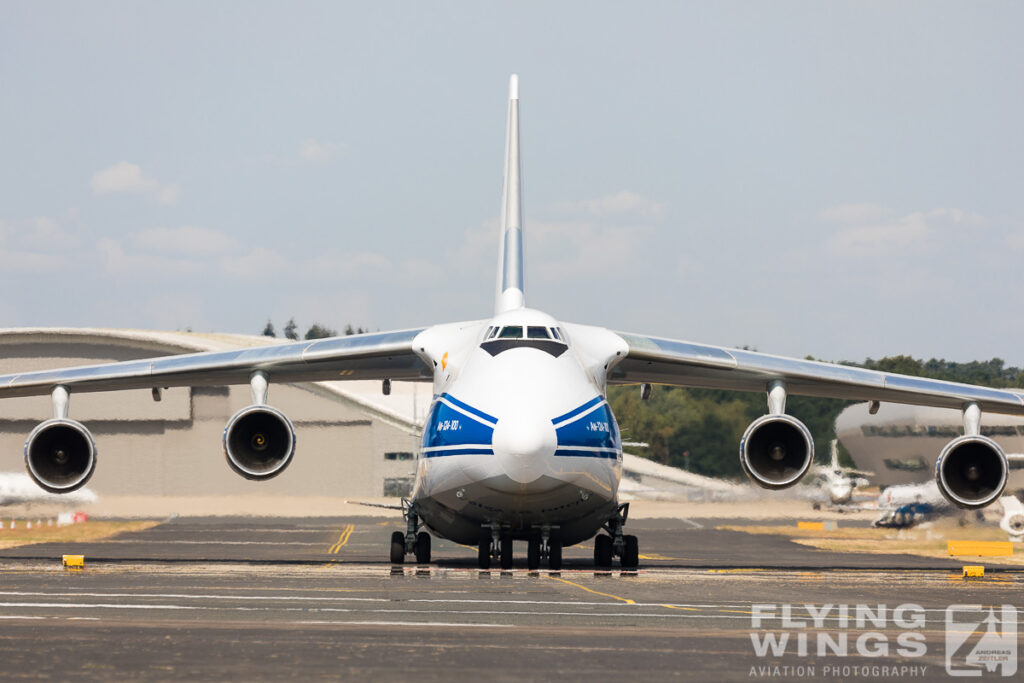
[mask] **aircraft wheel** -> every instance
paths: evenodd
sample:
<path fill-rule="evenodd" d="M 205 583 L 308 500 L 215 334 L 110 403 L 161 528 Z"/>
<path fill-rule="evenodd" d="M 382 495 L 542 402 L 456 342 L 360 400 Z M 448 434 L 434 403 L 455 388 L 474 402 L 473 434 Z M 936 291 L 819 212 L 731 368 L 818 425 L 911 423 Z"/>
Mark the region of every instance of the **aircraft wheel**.
<path fill-rule="evenodd" d="M 417 564 L 425 564 L 430 563 L 431 555 L 431 538 L 429 534 L 425 532 L 420 532 L 417 536 L 415 547 L 415 553 Z"/>
<path fill-rule="evenodd" d="M 392 564 L 403 564 L 405 556 L 405 535 L 400 531 L 394 531 L 391 536 L 390 559 Z"/>
<path fill-rule="evenodd" d="M 621 566 L 624 568 L 637 568 L 639 561 L 639 557 L 638 540 L 636 536 L 632 535 L 627 535 L 623 537 L 624 544 L 623 551 L 621 558 Z"/>
<path fill-rule="evenodd" d="M 528 542 L 527 566 L 529 570 L 534 570 L 538 569 L 540 565 L 541 545 L 541 540 L 537 537 L 531 537 Z"/>
<path fill-rule="evenodd" d="M 594 540 L 594 561 L 596 566 L 602 568 L 608 568 L 612 566 L 613 554 L 613 544 L 610 536 L 603 534 L 598 534 Z"/>
<path fill-rule="evenodd" d="M 478 547 L 478 567 L 485 570 L 490 568 L 491 560 L 491 539 L 484 539 L 479 542 Z"/>
<path fill-rule="evenodd" d="M 555 571 L 560 570 L 562 565 L 562 545 L 561 541 L 553 539 L 549 541 L 549 568 Z"/>
<path fill-rule="evenodd" d="M 510 569 L 513 564 L 513 540 L 510 536 L 506 536 L 501 539 L 500 546 L 500 563 L 501 569 Z"/>

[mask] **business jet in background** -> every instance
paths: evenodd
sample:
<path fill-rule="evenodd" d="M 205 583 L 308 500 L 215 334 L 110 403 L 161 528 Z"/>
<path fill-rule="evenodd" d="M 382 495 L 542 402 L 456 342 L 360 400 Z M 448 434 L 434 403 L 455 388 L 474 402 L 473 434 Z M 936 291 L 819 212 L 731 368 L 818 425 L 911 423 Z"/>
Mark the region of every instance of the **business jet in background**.
<path fill-rule="evenodd" d="M 813 478 L 812 483 L 815 487 L 814 504 L 815 509 L 819 509 L 823 503 L 841 507 L 849 505 L 853 500 L 857 490 L 869 486 L 869 479 L 875 473 L 840 466 L 838 454 L 838 440 L 834 439 L 830 443 L 830 462 L 827 466 L 821 465 L 812 467 L 811 474 Z"/>
<path fill-rule="evenodd" d="M 290 419 L 267 403 L 270 383 L 347 379 L 378 379 L 387 393 L 393 381 L 432 381 L 434 398 L 424 428 L 413 493 L 404 504 L 406 528 L 391 535 L 390 561 L 401 564 L 409 553 L 420 563 L 430 562 L 431 533 L 478 548 L 479 567 L 487 568 L 496 557 L 504 569 L 513 565 L 513 541 L 527 542 L 527 567 L 561 568 L 563 548 L 594 537 L 594 564 L 607 568 L 617 556 L 623 568 L 638 566 L 638 539 L 624 532 L 629 505 L 618 502 L 622 449 L 619 430 L 605 397 L 608 384 L 638 384 L 646 397 L 653 383 L 765 392 L 768 412 L 751 423 L 740 441 L 739 458 L 748 477 L 765 488 L 780 489 L 797 484 L 813 463 L 813 440 L 806 426 L 785 412 L 788 394 L 943 406 L 962 410 L 964 434 L 951 440 L 940 453 L 936 476 L 942 494 L 959 507 L 984 507 L 998 498 L 1005 485 L 1008 461 L 999 446 L 978 431 L 982 410 L 1024 415 L 1024 394 L 615 331 L 601 327 L 562 322 L 525 304 L 518 78 L 510 81 L 496 309 L 490 318 L 408 330 L 341 337 L 240 350 L 201 353 L 0 376 L 0 397 L 51 395 L 53 415 L 30 432 L 24 451 L 30 476 L 47 491 L 70 492 L 86 484 L 96 465 L 96 447 L 88 428 L 69 417 L 69 397 L 76 393 L 141 388 L 206 385 L 250 384 L 253 403 L 230 418 L 222 436 L 227 462 L 243 478 L 266 479 L 282 473 L 294 456 L 297 438 Z"/>

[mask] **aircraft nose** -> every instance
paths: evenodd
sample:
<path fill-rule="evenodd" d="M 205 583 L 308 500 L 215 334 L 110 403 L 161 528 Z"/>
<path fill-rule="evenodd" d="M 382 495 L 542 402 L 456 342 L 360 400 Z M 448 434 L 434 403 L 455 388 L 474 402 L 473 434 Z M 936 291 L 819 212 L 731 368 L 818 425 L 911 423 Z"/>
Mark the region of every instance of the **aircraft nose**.
<path fill-rule="evenodd" d="M 557 444 L 557 436 L 554 426 L 549 419 L 524 411 L 502 416 L 498 421 L 493 434 L 493 446 L 495 454 L 499 459 L 507 476 L 514 481 L 523 484 L 538 480 L 547 470 L 549 457 L 554 455 Z"/>

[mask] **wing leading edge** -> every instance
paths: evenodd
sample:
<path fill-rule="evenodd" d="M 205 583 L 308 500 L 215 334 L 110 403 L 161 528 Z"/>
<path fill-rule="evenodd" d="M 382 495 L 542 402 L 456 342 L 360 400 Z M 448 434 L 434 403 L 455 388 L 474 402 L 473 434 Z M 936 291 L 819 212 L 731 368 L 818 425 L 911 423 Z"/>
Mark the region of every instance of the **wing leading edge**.
<path fill-rule="evenodd" d="M 976 403 L 983 411 L 1024 416 L 1024 391 L 998 389 L 876 371 L 850 366 L 783 357 L 748 351 L 625 333 L 616 333 L 627 343 L 628 351 L 620 362 L 609 371 L 608 382 L 614 384 L 652 383 L 748 391 L 765 391 L 768 383 L 777 380 L 783 381 L 789 394 L 899 403 L 960 409 L 967 403 Z"/>
<path fill-rule="evenodd" d="M 0 398 L 50 394 L 56 386 L 63 386 L 73 393 L 145 388 L 248 383 L 252 372 L 265 371 L 272 382 L 283 382 L 369 379 L 430 380 L 432 370 L 413 350 L 413 340 L 423 329 L 397 331 L 337 337 L 239 349 L 164 356 L 146 359 L 23 373 L 0 376 Z"/>

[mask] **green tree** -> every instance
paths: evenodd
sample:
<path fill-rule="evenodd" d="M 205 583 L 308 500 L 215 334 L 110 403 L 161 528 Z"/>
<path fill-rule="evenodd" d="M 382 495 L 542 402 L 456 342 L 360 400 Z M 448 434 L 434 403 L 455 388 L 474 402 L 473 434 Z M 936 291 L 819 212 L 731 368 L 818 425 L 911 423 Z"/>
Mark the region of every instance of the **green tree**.
<path fill-rule="evenodd" d="M 337 336 L 337 331 L 333 329 L 323 326 L 318 323 L 314 322 L 307 331 L 304 338 L 308 340 L 313 339 L 318 339 Z"/>
<path fill-rule="evenodd" d="M 288 322 L 283 329 L 284 336 L 288 339 L 293 340 L 298 340 L 297 326 L 295 322 L 294 317 L 291 317 Z"/>
<path fill-rule="evenodd" d="M 276 337 L 276 331 L 272 321 L 268 319 L 267 323 L 262 333 L 263 336 L 272 337 Z"/>

